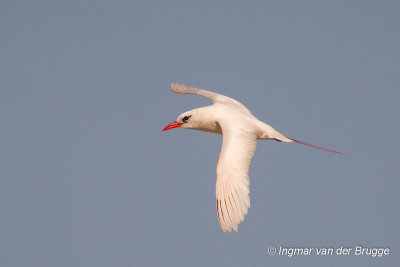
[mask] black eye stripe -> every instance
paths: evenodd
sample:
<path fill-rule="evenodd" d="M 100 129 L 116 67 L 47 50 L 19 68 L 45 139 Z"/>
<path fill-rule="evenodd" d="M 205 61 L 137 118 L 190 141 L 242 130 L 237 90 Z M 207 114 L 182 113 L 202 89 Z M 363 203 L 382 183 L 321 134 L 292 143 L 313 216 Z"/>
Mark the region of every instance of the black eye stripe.
<path fill-rule="evenodd" d="M 190 116 L 184 116 L 184 119 L 183 117 L 182 122 L 186 123 L 192 115 L 188 115 Z"/>

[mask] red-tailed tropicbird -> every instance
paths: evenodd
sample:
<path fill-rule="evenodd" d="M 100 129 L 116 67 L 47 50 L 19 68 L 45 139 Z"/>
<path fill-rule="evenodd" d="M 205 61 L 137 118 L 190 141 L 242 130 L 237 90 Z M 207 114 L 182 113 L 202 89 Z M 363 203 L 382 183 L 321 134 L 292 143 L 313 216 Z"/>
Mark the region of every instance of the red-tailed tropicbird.
<path fill-rule="evenodd" d="M 257 146 L 257 139 L 263 139 L 281 141 L 289 143 L 294 142 L 309 146 L 315 148 L 344 155 L 344 153 L 310 144 L 287 137 L 280 133 L 269 125 L 259 120 L 241 103 L 229 97 L 209 91 L 198 88 L 191 87 L 176 83 L 171 85 L 171 89 L 174 93 L 181 94 L 193 94 L 205 97 L 211 99 L 213 103 L 212 105 L 194 109 L 183 113 L 176 120 L 165 127 L 162 131 L 169 130 L 178 127 L 215 133 L 223 135 L 223 139 L 222 146 L 216 170 L 217 177 L 216 184 L 216 207 L 217 215 L 220 227 L 225 232 L 237 231 L 239 223 L 244 220 L 250 206 L 249 189 L 250 182 L 248 176 L 249 166 Z"/>

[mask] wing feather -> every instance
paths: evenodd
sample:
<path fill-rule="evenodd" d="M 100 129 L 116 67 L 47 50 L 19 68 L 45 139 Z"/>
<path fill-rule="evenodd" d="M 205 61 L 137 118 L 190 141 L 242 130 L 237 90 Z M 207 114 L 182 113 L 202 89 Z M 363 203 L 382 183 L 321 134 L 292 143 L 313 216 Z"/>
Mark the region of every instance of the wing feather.
<path fill-rule="evenodd" d="M 172 83 L 171 85 L 171 89 L 174 93 L 179 94 L 193 94 L 205 97 L 210 99 L 214 103 L 221 103 L 229 106 L 229 105 L 241 110 L 243 112 L 247 113 L 251 113 L 243 104 L 236 100 L 226 96 L 216 93 L 202 89 L 188 86 L 181 84 L 176 83 Z"/>
<path fill-rule="evenodd" d="M 222 146 L 217 168 L 216 195 L 216 204 L 217 216 L 221 229 L 225 232 L 237 231 L 239 223 L 244 220 L 250 206 L 249 189 L 250 182 L 248 175 L 249 167 L 256 148 L 257 141 L 255 135 L 246 131 L 244 128 L 231 127 L 229 122 L 219 122 L 222 130 L 223 136 Z"/>

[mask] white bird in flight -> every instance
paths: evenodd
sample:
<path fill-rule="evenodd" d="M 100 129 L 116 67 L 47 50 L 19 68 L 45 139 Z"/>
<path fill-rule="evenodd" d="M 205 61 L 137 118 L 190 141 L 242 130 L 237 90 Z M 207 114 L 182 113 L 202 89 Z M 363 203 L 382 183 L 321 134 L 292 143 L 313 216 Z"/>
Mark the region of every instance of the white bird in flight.
<path fill-rule="evenodd" d="M 315 148 L 340 154 L 344 153 L 310 144 L 287 137 L 280 133 L 269 125 L 259 120 L 241 103 L 229 97 L 209 91 L 198 88 L 191 87 L 176 83 L 171 85 L 171 89 L 174 93 L 181 94 L 193 94 L 212 99 L 213 105 L 198 108 L 182 113 L 176 120 L 165 127 L 162 131 L 173 129 L 178 127 L 220 134 L 223 136 L 222 146 L 216 170 L 217 177 L 216 184 L 216 208 L 218 221 L 221 229 L 225 232 L 237 231 L 239 222 L 242 222 L 250 207 L 249 188 L 250 183 L 248 175 L 250 163 L 255 152 L 258 139 L 263 139 L 281 141 L 289 143 L 294 142 L 309 146 Z"/>

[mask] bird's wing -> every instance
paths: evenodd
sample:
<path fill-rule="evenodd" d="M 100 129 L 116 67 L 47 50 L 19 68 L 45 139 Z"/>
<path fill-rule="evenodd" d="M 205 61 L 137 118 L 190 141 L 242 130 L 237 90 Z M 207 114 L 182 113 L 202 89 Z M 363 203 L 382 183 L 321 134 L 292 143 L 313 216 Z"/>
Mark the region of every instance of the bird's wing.
<path fill-rule="evenodd" d="M 247 132 L 245 128 L 232 127 L 232 123 L 228 121 L 221 121 L 220 124 L 222 130 L 223 138 L 222 146 L 217 167 L 216 196 L 216 207 L 218 220 L 221 228 L 224 232 L 229 232 L 233 230 L 237 231 L 238 225 L 244 218 L 247 213 L 250 206 L 249 189 L 250 182 L 248 175 L 249 168 L 251 161 L 256 149 L 257 141 L 256 137 L 253 133 Z"/>
<path fill-rule="evenodd" d="M 244 105 L 236 100 L 226 96 L 216 93 L 202 89 L 188 86 L 181 84 L 176 83 L 172 83 L 171 85 L 171 89 L 174 93 L 179 94 L 193 94 L 201 96 L 208 98 L 214 102 L 212 103 L 218 103 L 231 106 L 244 112 L 251 113 Z"/>

